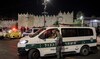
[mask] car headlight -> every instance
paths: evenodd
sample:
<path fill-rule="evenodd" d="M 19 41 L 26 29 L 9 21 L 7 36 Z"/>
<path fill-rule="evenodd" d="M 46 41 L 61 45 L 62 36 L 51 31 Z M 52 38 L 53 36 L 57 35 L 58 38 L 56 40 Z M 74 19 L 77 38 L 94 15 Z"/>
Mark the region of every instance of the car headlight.
<path fill-rule="evenodd" d="M 9 30 L 8 33 L 11 33 L 12 31 L 13 30 Z"/>
<path fill-rule="evenodd" d="M 24 40 L 19 42 L 22 44 L 28 43 L 28 40 Z"/>

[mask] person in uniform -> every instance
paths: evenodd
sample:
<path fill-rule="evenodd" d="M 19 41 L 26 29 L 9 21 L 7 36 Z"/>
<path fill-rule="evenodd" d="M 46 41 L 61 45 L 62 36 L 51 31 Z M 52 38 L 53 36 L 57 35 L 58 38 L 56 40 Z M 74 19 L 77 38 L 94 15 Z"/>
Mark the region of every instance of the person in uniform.
<path fill-rule="evenodd" d="M 57 59 L 63 59 L 62 52 L 61 53 L 62 47 L 63 43 L 62 45 L 63 42 L 62 41 L 62 37 L 59 31 L 60 30 L 56 30 L 57 37 L 56 44 L 56 49 Z"/>

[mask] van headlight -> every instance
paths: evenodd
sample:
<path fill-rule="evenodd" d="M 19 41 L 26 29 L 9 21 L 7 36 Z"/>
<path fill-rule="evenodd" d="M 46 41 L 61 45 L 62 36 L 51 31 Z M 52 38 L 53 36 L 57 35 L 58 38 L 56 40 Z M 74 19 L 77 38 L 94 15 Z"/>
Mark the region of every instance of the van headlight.
<path fill-rule="evenodd" d="M 19 42 L 22 44 L 28 43 L 28 40 L 23 40 Z"/>

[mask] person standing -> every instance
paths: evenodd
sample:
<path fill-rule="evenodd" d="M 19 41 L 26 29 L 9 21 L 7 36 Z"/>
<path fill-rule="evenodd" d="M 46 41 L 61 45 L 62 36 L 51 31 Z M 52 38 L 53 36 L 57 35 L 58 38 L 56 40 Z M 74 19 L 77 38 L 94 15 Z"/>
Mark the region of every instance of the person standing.
<path fill-rule="evenodd" d="M 63 44 L 62 45 L 63 41 L 62 43 L 62 37 L 59 31 L 60 30 L 56 30 L 57 37 L 56 44 L 56 49 L 57 59 L 63 59 L 62 52 L 61 52 Z"/>

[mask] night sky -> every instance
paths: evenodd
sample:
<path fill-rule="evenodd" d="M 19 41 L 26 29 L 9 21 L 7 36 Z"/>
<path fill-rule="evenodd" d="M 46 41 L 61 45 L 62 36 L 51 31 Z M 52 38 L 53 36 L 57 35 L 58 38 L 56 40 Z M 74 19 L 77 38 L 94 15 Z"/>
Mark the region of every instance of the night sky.
<path fill-rule="evenodd" d="M 57 15 L 60 11 L 63 12 L 65 11 L 66 12 L 70 11 L 69 12 L 75 11 L 74 12 L 75 15 L 77 12 L 82 11 L 83 12 L 85 16 L 89 17 L 93 15 L 99 17 L 100 17 L 100 4 L 99 0 L 50 0 L 50 1 L 47 6 L 47 9 L 48 15 Z M 44 6 L 42 4 L 43 0 L 0 0 L 0 17 L 6 17 L 13 18 L 17 18 L 18 13 L 28 13 L 26 12 L 30 13 L 33 13 L 35 15 L 42 15 L 43 10 Z"/>

